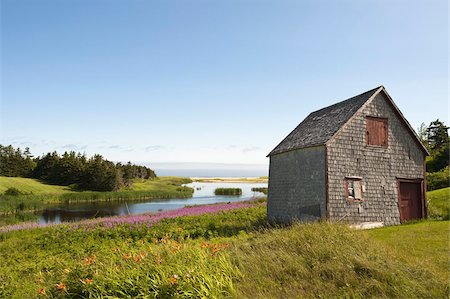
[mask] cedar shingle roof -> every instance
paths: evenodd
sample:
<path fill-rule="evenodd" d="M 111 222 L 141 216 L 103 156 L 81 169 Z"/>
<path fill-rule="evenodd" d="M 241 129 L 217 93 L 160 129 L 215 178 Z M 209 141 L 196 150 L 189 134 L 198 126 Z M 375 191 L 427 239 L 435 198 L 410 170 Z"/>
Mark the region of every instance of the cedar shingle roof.
<path fill-rule="evenodd" d="M 335 104 L 313 112 L 309 115 L 279 144 L 270 152 L 268 156 L 296 149 L 313 146 L 322 145 L 326 143 L 356 112 L 367 100 L 379 90 L 382 86 L 378 87 L 351 98 Z"/>

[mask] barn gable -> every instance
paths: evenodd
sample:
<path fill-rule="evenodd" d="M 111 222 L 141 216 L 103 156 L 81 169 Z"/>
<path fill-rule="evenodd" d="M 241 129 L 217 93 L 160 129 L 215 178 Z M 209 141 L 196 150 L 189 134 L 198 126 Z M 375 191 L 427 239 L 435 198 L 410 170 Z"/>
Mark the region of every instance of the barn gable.
<path fill-rule="evenodd" d="M 383 86 L 380 86 L 356 96 L 316 111 L 310 114 L 284 139 L 267 155 L 269 156 L 301 148 L 321 145 L 325 145 L 355 114 L 358 111 L 379 93 L 384 92 L 390 104 L 397 114 L 402 120 L 403 124 L 409 129 L 410 133 L 416 140 L 419 147 L 427 154 L 429 153 L 423 145 L 415 132 L 393 101 Z"/>

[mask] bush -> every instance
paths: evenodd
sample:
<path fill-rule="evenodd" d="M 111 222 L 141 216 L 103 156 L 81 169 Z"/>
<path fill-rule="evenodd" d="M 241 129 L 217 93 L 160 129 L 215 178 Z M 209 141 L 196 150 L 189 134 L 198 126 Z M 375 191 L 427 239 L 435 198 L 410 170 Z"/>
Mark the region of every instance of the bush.
<path fill-rule="evenodd" d="M 19 189 L 12 187 L 8 188 L 4 193 L 5 195 L 14 196 L 18 196 L 23 194 Z"/>
<path fill-rule="evenodd" d="M 429 191 L 443 188 L 448 187 L 450 186 L 449 175 L 449 166 L 448 166 L 443 169 L 437 172 L 435 172 L 427 173 L 427 190 Z"/>
<path fill-rule="evenodd" d="M 214 195 L 231 195 L 235 196 L 238 195 L 242 195 L 242 189 L 240 188 L 216 188 L 214 193 L 216 194 Z"/>

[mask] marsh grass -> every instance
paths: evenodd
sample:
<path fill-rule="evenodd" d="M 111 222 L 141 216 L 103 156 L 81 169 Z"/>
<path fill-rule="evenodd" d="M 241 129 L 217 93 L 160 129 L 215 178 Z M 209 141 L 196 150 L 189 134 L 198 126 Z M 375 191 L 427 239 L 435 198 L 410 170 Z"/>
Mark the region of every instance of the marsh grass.
<path fill-rule="evenodd" d="M 240 188 L 216 188 L 214 192 L 215 195 L 222 195 L 237 196 L 242 195 L 242 189 Z"/>

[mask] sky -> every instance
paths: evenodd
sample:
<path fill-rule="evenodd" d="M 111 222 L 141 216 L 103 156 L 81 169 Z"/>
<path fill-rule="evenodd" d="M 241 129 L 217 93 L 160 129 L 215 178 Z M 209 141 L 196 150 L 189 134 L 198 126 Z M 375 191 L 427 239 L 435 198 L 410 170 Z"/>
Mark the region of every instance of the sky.
<path fill-rule="evenodd" d="M 35 155 L 53 151 L 76 150 L 90 155 L 98 153 L 113 161 L 176 163 L 268 164 L 267 154 L 311 112 L 383 84 L 414 129 L 437 118 L 449 123 L 448 84 L 448 2 L 435 0 L 413 1 L 382 0 L 378 1 L 235 1 L 166 0 L 162 1 L 110 0 L 1 0 L 1 69 L 0 144 L 11 144 L 22 148 L 29 146 Z"/>

